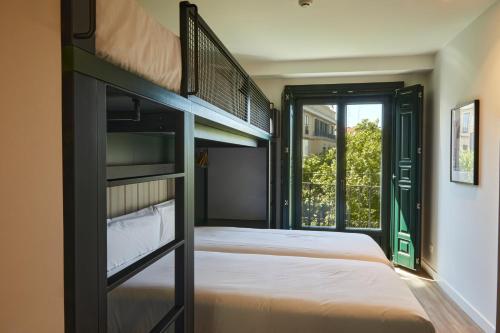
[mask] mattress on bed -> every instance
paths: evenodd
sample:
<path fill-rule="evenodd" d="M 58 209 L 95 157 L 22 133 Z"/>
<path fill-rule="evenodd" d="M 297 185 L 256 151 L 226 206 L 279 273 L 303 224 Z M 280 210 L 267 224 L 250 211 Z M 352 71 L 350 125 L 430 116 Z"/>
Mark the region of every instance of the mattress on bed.
<path fill-rule="evenodd" d="M 108 293 L 107 303 L 108 325 L 107 333 L 133 333 L 150 332 L 155 325 L 174 307 L 175 299 L 175 257 L 174 252 L 168 254 L 147 268 Z"/>
<path fill-rule="evenodd" d="M 228 227 L 196 227 L 195 232 L 195 250 L 238 253 L 269 254 L 274 255 L 340 259 L 348 259 L 382 263 L 388 266 L 393 267 L 378 244 L 369 236 L 361 234 L 335 232 L 265 229 L 240 228 Z"/>
<path fill-rule="evenodd" d="M 434 329 L 425 312 L 408 288 L 394 270 L 383 264 L 362 261 L 262 255 L 195 251 L 195 333 L 315 333 L 344 332 L 401 333 L 433 333 Z M 130 309 L 130 304 L 144 313 L 156 313 L 155 307 L 165 307 L 167 290 L 173 290 L 173 279 L 161 280 L 152 276 L 153 281 L 142 280 L 122 289 L 120 298 L 113 302 L 125 302 L 116 308 Z M 142 318 L 136 314 L 122 319 L 121 327 L 150 327 L 157 322 L 147 322 L 152 317 Z M 155 267 L 158 273 L 173 269 L 173 256 Z M 109 320 L 119 320 L 120 314 L 115 310 Z M 140 330 L 126 330 L 126 332 L 143 332 Z M 145 294 L 152 298 L 137 297 Z M 141 325 L 134 324 L 134 321 L 141 321 Z M 158 281 L 165 286 L 159 288 Z M 134 312 L 123 312 L 125 316 Z M 142 287 L 146 291 L 138 292 Z"/>
<path fill-rule="evenodd" d="M 132 72 L 174 92 L 180 92 L 181 76 L 182 68 L 180 39 L 174 34 L 160 24 L 143 8 L 134 0 L 97 0 L 96 15 L 96 55 L 128 71 Z"/>
<path fill-rule="evenodd" d="M 293 333 L 365 332 L 378 333 L 426 333 L 434 332 L 434 328 L 422 307 L 396 272 L 386 265 L 362 261 L 248 254 L 239 254 L 208 252 L 197 252 L 195 269 L 196 311 L 195 331 L 201 333 L 252 333 L 256 332 Z"/>

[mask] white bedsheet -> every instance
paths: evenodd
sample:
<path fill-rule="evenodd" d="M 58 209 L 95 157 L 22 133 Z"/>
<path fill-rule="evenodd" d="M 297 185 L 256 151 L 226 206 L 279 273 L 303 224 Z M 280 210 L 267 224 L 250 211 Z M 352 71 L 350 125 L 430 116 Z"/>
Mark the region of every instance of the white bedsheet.
<path fill-rule="evenodd" d="M 195 250 L 238 253 L 269 254 L 287 256 L 299 256 L 306 257 L 359 260 L 383 263 L 392 268 L 392 263 L 388 260 L 380 247 L 373 239 L 366 235 L 351 233 L 293 230 L 261 229 L 222 227 L 196 227 L 195 232 Z"/>
<path fill-rule="evenodd" d="M 163 317 L 174 305 L 175 258 L 174 253 L 170 253 L 164 257 L 113 290 L 108 295 L 108 333 L 136 333 L 149 332 Z"/>
<path fill-rule="evenodd" d="M 435 331 L 426 313 L 396 272 L 386 265 L 361 261 L 247 254 L 238 254 L 207 252 L 196 252 L 195 282 L 196 288 L 196 312 L 195 331 L 199 333 L 327 333 L 331 332 L 410 333 L 426 333 Z"/>
<path fill-rule="evenodd" d="M 262 255 L 195 251 L 195 333 L 336 333 L 340 332 L 403 333 L 433 333 L 434 329 L 423 309 L 396 272 L 386 265 L 362 261 Z M 164 292 L 156 293 L 158 286 L 147 281 L 132 286 L 129 294 L 123 289 L 120 301 L 140 308 L 158 306 L 157 300 L 166 300 Z M 173 268 L 173 260 L 160 262 L 163 267 L 157 267 L 158 272 Z M 173 280 L 164 279 L 165 287 L 172 289 Z M 136 289 L 141 287 L 150 291 L 145 293 L 138 293 Z M 137 296 L 147 294 L 152 300 Z M 124 320 L 136 320 L 132 315 Z M 116 311 L 110 320 L 116 320 Z M 150 322 L 146 327 L 152 327 Z"/>
<path fill-rule="evenodd" d="M 97 0 L 96 15 L 96 55 L 128 71 L 132 72 L 174 92 L 180 92 L 182 69 L 180 39 L 174 34 L 160 24 L 134 0 Z"/>

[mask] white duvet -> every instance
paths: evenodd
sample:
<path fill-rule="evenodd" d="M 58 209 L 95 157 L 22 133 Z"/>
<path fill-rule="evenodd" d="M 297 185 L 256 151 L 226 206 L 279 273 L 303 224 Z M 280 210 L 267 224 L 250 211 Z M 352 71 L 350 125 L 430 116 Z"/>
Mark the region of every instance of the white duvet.
<path fill-rule="evenodd" d="M 196 227 L 195 232 L 195 250 L 237 253 L 270 254 L 275 255 L 358 260 L 373 262 L 379 262 L 391 267 L 392 265 L 380 247 L 371 237 L 361 234 L 335 232 L 265 229 L 238 228 L 228 227 Z"/>
<path fill-rule="evenodd" d="M 195 333 L 315 333 L 361 332 L 384 333 L 433 333 L 434 329 L 423 309 L 396 272 L 386 265 L 362 261 L 248 254 L 239 254 L 197 251 L 195 255 Z M 122 317 L 118 311 L 109 310 L 113 315 L 108 320 L 121 320 L 120 327 L 136 327 L 137 331 L 129 330 L 125 332 L 142 332 L 133 321 L 141 320 L 145 328 L 155 324 L 125 314 L 138 313 L 142 314 L 155 313 L 155 308 L 162 302 L 168 302 L 167 292 L 151 292 L 151 290 L 164 290 L 173 289 L 173 281 L 167 278 L 160 280 L 157 276 L 165 276 L 165 271 L 173 269 L 173 260 L 161 261 L 150 267 L 152 276 L 156 275 L 153 282 L 140 280 L 131 285 L 128 293 L 126 284 L 122 290 L 117 307 L 125 311 Z M 166 284 L 164 289 L 158 286 L 161 281 Z M 145 288 L 144 292 L 138 293 L 138 288 Z M 147 299 L 136 295 L 148 295 Z M 115 323 L 109 325 L 117 327 Z"/>

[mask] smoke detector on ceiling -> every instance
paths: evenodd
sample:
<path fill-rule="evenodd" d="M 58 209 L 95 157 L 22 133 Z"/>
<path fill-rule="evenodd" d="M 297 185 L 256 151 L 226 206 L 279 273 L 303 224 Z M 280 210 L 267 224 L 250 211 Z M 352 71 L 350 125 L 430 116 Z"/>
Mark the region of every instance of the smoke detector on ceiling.
<path fill-rule="evenodd" d="M 314 0 L 298 0 L 299 5 L 302 7 L 308 7 L 312 5 L 313 1 Z"/>

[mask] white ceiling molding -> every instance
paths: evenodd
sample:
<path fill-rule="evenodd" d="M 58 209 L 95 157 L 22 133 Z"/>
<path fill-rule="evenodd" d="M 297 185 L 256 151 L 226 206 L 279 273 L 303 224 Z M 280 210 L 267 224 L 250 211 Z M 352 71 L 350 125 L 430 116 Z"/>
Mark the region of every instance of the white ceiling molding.
<path fill-rule="evenodd" d="M 411 73 L 431 71 L 434 67 L 434 54 L 426 54 L 428 55 L 404 56 L 378 57 L 335 59 L 295 61 L 253 61 L 242 58 L 238 59 L 251 76 L 261 78 L 285 78 L 318 77 L 353 76 L 368 75 L 382 75 Z"/>

